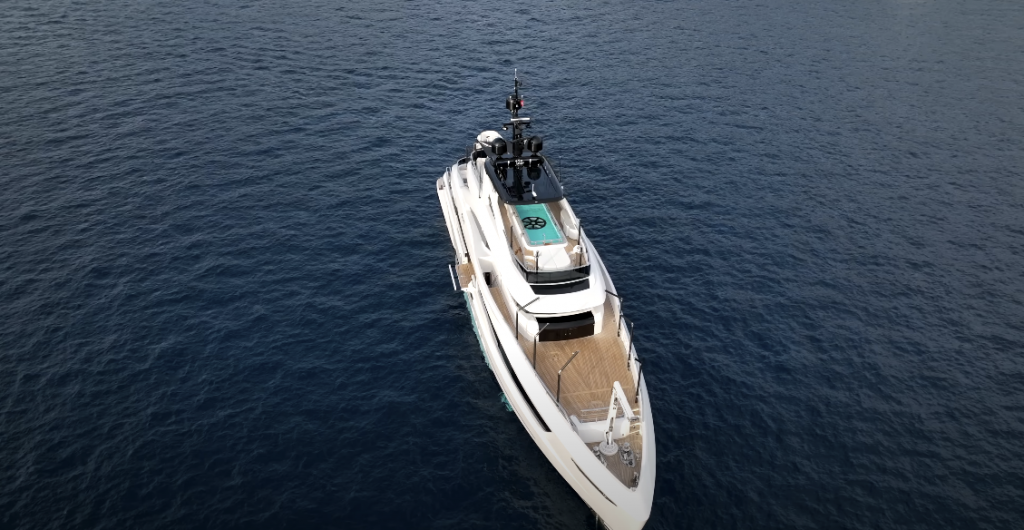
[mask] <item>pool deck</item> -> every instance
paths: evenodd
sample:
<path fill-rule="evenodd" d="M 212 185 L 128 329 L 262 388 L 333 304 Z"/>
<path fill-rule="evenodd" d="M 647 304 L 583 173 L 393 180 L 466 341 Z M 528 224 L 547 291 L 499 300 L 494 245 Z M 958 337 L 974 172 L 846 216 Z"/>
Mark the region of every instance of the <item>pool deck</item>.
<path fill-rule="evenodd" d="M 506 205 L 498 208 L 500 212 L 503 225 L 506 232 L 513 234 L 512 241 L 512 250 L 514 254 L 521 263 L 527 263 L 527 258 L 536 259 L 537 252 L 522 243 L 517 235 L 510 220 L 510 214 Z M 546 248 L 564 248 L 568 254 L 574 247 L 579 244 L 579 239 L 574 239 L 564 234 L 564 230 L 560 230 L 565 240 L 565 244 L 555 245 L 547 245 Z M 559 219 L 561 210 L 557 204 L 550 205 L 552 218 Z M 585 260 L 581 265 L 587 264 Z"/>
<path fill-rule="evenodd" d="M 566 241 L 565 236 L 558 223 L 554 221 L 552 213 L 547 204 L 531 204 L 527 205 L 516 205 L 514 209 L 519 220 L 518 224 L 522 229 L 528 240 L 526 243 L 531 247 L 538 247 L 548 245 L 564 245 Z M 542 227 L 527 227 L 524 219 L 529 219 L 542 222 Z"/>

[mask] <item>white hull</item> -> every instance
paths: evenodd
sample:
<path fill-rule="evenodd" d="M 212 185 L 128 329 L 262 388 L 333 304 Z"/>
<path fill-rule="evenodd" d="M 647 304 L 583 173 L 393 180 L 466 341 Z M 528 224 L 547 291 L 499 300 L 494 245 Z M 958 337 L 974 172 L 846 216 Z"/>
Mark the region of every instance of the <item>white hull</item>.
<path fill-rule="evenodd" d="M 502 309 L 483 279 L 485 271 L 503 280 L 502 287 L 513 300 L 525 284 L 513 271 L 511 263 L 494 242 L 501 241 L 493 208 L 493 190 L 486 189 L 486 180 L 475 174 L 471 163 L 453 165 L 437 183 L 437 191 L 458 263 L 465 272 L 457 283 L 462 287 L 485 354 L 497 380 L 514 411 L 534 441 L 558 472 L 611 530 L 632 530 L 642 528 L 650 514 L 656 475 L 655 433 L 645 381 L 625 335 L 622 339 L 633 379 L 627 383 L 639 389 L 639 432 L 643 441 L 643 454 L 636 466 L 639 478 L 631 488 L 610 472 L 584 440 L 580 423 L 571 421 L 564 408 L 557 403 L 553 392 L 544 382 L 518 340 L 515 327 L 502 316 Z M 578 241 L 590 247 L 588 258 L 591 265 L 593 288 L 585 292 L 538 297 L 536 307 L 547 303 L 551 307 L 560 300 L 580 301 L 595 296 L 591 291 L 616 292 L 596 251 L 582 233 Z M 625 417 L 615 420 L 616 430 L 620 424 L 628 428 Z M 471 214 L 476 220 L 468 223 Z"/>

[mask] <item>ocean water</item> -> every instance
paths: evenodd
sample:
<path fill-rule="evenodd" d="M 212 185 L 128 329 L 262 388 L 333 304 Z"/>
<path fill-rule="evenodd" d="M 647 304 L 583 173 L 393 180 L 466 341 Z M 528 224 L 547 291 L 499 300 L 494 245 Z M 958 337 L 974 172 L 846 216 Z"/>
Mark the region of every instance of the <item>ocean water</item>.
<path fill-rule="evenodd" d="M 499 127 L 515 67 L 525 82 L 526 108 L 612 276 L 633 322 L 655 413 L 659 455 L 656 496 L 648 528 L 1021 529 L 1024 517 L 1024 4 L 1012 0 L 714 1 L 396 2 L 6 1 L 0 26 L 0 529 L 131 528 L 593 528 L 593 518 L 499 401 L 500 389 L 482 360 L 462 296 L 453 292 L 446 265 L 453 258 L 433 182 L 479 131 Z"/>

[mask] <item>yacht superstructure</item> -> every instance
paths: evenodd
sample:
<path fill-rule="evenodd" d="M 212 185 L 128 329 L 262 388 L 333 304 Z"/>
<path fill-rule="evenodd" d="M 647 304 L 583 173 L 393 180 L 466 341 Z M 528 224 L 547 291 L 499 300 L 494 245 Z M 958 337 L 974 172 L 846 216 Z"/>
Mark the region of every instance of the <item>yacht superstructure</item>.
<path fill-rule="evenodd" d="M 632 324 L 621 313 L 621 300 L 602 262 L 566 197 L 557 175 L 543 154 L 543 139 L 522 134 L 531 124 L 530 118 L 518 116 L 523 104 L 518 77 L 505 103 L 512 117 L 502 128 L 513 131 L 509 140 L 494 130 L 480 133 L 465 155 L 437 180 L 436 187 L 457 261 L 450 271 L 454 287 L 463 291 L 485 355 L 506 399 L 532 438 L 560 474 L 611 530 L 641 529 L 649 517 L 654 492 L 656 455 L 654 428 L 642 367 L 632 343 Z"/>

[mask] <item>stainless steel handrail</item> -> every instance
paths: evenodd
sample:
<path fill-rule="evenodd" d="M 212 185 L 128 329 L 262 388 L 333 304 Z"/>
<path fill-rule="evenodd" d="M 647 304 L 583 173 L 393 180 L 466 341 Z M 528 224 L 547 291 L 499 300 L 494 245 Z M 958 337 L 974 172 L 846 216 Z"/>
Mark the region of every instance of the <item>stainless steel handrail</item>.
<path fill-rule="evenodd" d="M 534 337 L 534 345 L 533 366 L 536 371 L 537 347 L 538 337 L 543 331 L 550 323 L 545 323 L 543 327 L 540 328 Z"/>
<path fill-rule="evenodd" d="M 610 295 L 614 296 L 619 301 L 618 314 L 619 318 L 616 318 L 617 324 L 617 336 L 621 336 L 621 327 L 619 326 L 620 320 L 622 313 L 622 298 L 616 293 L 611 292 L 606 289 L 605 292 Z"/>
<path fill-rule="evenodd" d="M 560 385 L 561 377 L 562 373 L 580 352 L 579 350 L 576 350 L 562 368 L 558 372 L 557 376 L 557 380 L 556 403 L 560 404 Z"/>
<path fill-rule="evenodd" d="M 581 253 L 586 259 L 584 263 L 570 264 L 570 266 L 556 269 L 546 269 L 543 271 L 539 271 L 539 259 L 535 261 L 533 272 L 561 272 L 575 270 L 590 265 L 592 265 L 589 259 L 589 255 L 586 251 L 586 247 L 583 247 L 583 252 Z M 520 265 L 523 270 L 530 271 L 529 264 L 519 259 L 519 258 L 510 242 L 509 246 L 513 259 Z"/>
<path fill-rule="evenodd" d="M 634 334 L 634 325 L 632 321 L 620 313 L 620 321 L 624 321 L 628 323 L 630 327 L 629 343 L 627 347 L 626 354 L 627 370 L 629 370 L 629 365 L 630 359 L 632 352 L 632 346 Z"/>
<path fill-rule="evenodd" d="M 518 308 L 516 312 L 516 338 L 518 342 L 519 336 L 519 327 L 518 325 L 520 312 L 540 299 L 539 295 L 538 297 L 521 307 L 517 302 L 515 302 Z"/>
<path fill-rule="evenodd" d="M 637 380 L 636 387 L 636 391 L 634 399 L 634 404 L 638 403 L 638 397 L 640 392 L 640 388 L 642 380 L 642 373 L 643 365 L 637 357 L 636 361 L 639 367 Z"/>

